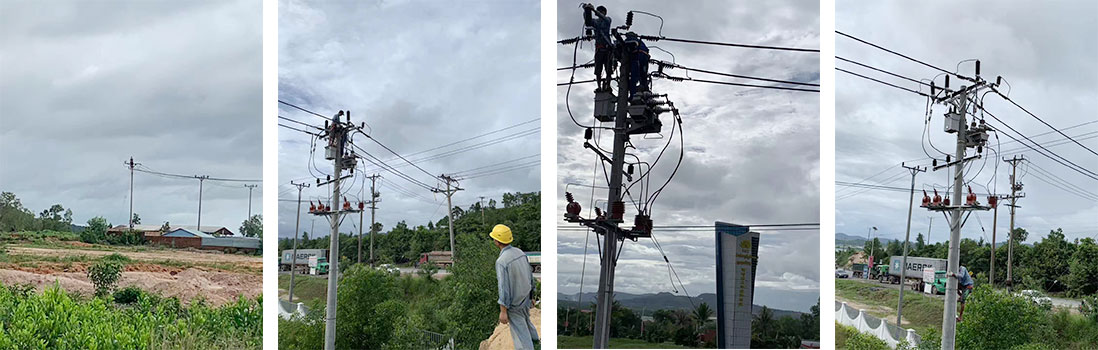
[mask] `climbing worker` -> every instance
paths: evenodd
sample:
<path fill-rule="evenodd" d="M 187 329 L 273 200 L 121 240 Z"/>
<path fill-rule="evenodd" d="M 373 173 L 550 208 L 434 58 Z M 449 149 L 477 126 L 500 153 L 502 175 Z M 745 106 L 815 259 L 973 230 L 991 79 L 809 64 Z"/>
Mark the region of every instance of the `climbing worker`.
<path fill-rule="evenodd" d="M 603 6 L 596 7 L 588 2 L 582 5 L 584 9 L 584 19 L 585 26 L 592 28 L 595 41 L 595 49 L 594 64 L 597 86 L 596 91 L 610 91 L 610 78 L 612 70 L 612 56 L 611 51 L 613 44 L 610 34 L 612 20 L 607 14 L 607 9 Z M 604 68 L 606 71 L 606 79 L 602 79 L 602 74 Z"/>
<path fill-rule="evenodd" d="M 495 226 L 489 235 L 500 252 L 495 265 L 499 296 L 497 301 L 500 306 L 499 322 L 508 325 L 516 350 L 533 350 L 539 341 L 536 327 L 531 323 L 529 310 L 533 305 L 535 279 L 526 254 L 518 248 L 511 246 L 513 239 L 512 233 L 509 227 L 500 224 Z"/>
<path fill-rule="evenodd" d="M 631 100 L 638 91 L 649 91 L 648 74 L 648 70 L 650 55 L 649 49 L 636 33 L 630 32 L 626 34 L 624 43 L 626 54 L 630 54 L 629 65 L 630 63 L 629 84 L 629 97 Z"/>
<path fill-rule="evenodd" d="M 957 318 L 957 322 L 961 322 L 963 315 L 967 298 L 974 288 L 974 280 L 968 271 L 965 266 L 960 266 L 958 273 L 954 275 L 958 280 L 958 297 L 959 309 Z"/>

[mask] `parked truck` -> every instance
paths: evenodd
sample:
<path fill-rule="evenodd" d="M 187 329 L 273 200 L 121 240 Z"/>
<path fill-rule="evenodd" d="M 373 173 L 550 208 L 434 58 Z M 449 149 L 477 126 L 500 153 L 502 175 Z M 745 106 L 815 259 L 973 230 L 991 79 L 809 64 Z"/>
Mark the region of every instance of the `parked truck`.
<path fill-rule="evenodd" d="M 328 249 L 297 249 L 296 267 L 295 265 L 294 250 L 289 249 L 283 250 L 279 260 L 279 265 L 280 271 L 294 271 L 300 273 L 320 274 L 319 272 L 327 273 L 327 267 Z"/>
<path fill-rule="evenodd" d="M 863 263 L 856 263 L 852 265 L 851 271 L 854 278 L 865 278 L 867 274 L 868 265 Z"/>
<path fill-rule="evenodd" d="M 415 265 L 418 266 L 429 263 L 439 266 L 441 268 L 447 268 L 453 264 L 452 253 L 449 251 L 432 251 L 430 252 L 421 254 L 420 258 Z"/>
<path fill-rule="evenodd" d="M 906 281 L 902 282 L 909 286 L 914 290 L 924 290 L 924 283 L 933 283 L 933 281 L 924 281 L 924 270 L 929 269 L 936 271 L 945 271 L 949 261 L 943 259 L 908 256 L 905 275 Z M 896 284 L 901 283 L 900 279 L 902 260 L 903 256 L 891 256 L 889 265 L 881 265 L 883 272 L 878 274 L 876 278 L 882 283 L 889 283 Z"/>

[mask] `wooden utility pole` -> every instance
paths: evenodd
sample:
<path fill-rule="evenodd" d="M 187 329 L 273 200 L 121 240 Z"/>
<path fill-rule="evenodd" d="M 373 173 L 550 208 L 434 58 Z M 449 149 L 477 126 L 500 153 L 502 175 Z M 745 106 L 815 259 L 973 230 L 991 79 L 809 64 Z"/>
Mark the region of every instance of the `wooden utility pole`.
<path fill-rule="evenodd" d="M 134 227 L 133 204 L 133 189 L 134 167 L 141 163 L 135 163 L 132 156 L 131 156 L 128 162 L 123 162 L 130 170 L 130 191 L 129 220 L 128 218 L 129 225 L 129 229 L 132 231 Z"/>

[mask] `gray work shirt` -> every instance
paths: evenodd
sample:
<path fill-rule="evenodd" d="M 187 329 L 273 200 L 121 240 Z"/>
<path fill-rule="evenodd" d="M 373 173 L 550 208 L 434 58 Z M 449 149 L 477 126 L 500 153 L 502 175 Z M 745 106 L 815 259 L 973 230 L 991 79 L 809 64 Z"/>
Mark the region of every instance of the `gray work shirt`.
<path fill-rule="evenodd" d="M 520 307 L 528 308 L 532 307 L 532 302 L 529 297 L 534 281 L 532 270 L 525 253 L 521 250 L 509 245 L 502 249 L 495 265 L 497 275 L 499 300 L 498 298 L 497 303 L 509 309 Z"/>
<path fill-rule="evenodd" d="M 959 273 L 957 274 L 958 282 L 959 286 L 970 286 L 974 285 L 974 281 L 969 273 L 966 268 L 962 266 L 959 269 Z"/>

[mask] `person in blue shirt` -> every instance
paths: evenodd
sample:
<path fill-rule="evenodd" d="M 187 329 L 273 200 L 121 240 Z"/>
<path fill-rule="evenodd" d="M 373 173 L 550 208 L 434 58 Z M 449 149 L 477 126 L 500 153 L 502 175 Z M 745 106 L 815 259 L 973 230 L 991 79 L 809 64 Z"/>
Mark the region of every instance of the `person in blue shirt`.
<path fill-rule="evenodd" d="M 513 239 L 511 230 L 506 225 L 496 225 L 489 235 L 500 252 L 495 264 L 497 276 L 498 296 L 497 302 L 500 306 L 499 323 L 508 324 L 515 350 L 535 350 L 535 344 L 539 342 L 538 331 L 531 321 L 529 311 L 533 304 L 535 280 L 526 254 L 518 248 L 511 246 Z"/>
<path fill-rule="evenodd" d="M 958 280 L 959 311 L 958 311 L 957 322 L 961 322 L 963 315 L 967 298 L 970 294 L 974 287 L 974 280 L 968 271 L 965 266 L 960 266 L 958 272 L 954 275 Z"/>
<path fill-rule="evenodd" d="M 648 69 L 650 57 L 650 53 L 648 48 L 636 33 L 630 32 L 627 33 L 624 41 L 625 53 L 630 55 L 629 64 L 630 64 L 629 83 L 629 97 L 630 99 L 639 91 L 649 91 L 648 74 Z"/>
<path fill-rule="evenodd" d="M 612 39 L 610 33 L 612 22 L 611 18 L 607 14 L 607 9 L 603 6 L 594 7 L 591 3 L 583 4 L 584 14 L 585 26 L 592 28 L 595 41 L 595 58 L 594 56 L 596 82 L 598 86 L 596 91 L 609 91 L 610 87 L 610 78 L 612 70 L 611 50 L 613 46 Z M 603 69 L 606 69 L 606 79 L 602 78 Z"/>

